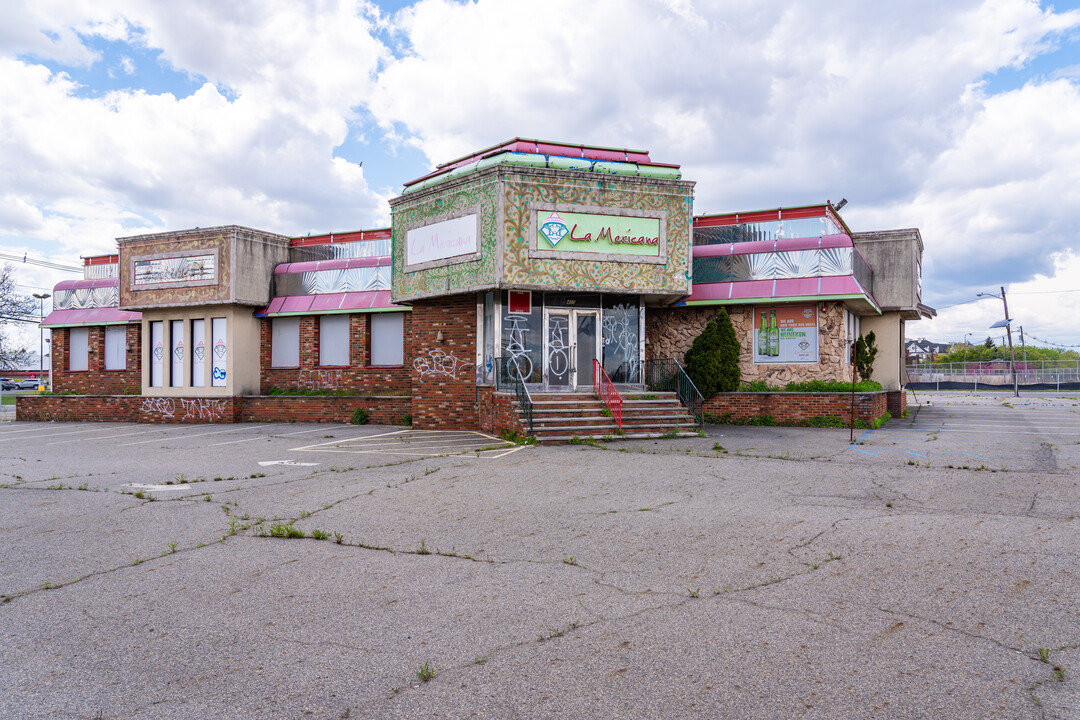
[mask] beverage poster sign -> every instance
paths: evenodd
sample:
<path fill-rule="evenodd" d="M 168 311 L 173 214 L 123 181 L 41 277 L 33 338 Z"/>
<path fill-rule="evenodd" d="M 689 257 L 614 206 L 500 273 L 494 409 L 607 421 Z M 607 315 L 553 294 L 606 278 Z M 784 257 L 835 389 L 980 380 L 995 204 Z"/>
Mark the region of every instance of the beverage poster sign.
<path fill-rule="evenodd" d="M 770 307 L 756 307 L 754 314 L 754 363 L 818 363 L 819 357 L 817 309 L 814 305 L 796 306 L 787 305 Z"/>
<path fill-rule="evenodd" d="M 597 253 L 611 255 L 632 255 L 652 257 L 661 257 L 661 219 L 654 217 L 641 217 L 542 210 L 536 212 L 534 217 L 537 234 L 535 249 L 542 252 Z"/>

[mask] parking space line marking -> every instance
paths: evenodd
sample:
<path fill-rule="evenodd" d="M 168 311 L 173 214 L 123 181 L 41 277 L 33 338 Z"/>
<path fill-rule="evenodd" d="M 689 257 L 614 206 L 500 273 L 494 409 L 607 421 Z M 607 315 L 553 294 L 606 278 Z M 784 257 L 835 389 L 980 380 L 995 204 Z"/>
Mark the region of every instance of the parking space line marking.
<path fill-rule="evenodd" d="M 232 428 L 223 430 L 175 436 L 168 435 L 162 438 L 158 438 L 130 443 L 121 444 L 116 447 L 121 447 L 163 441 L 174 440 L 181 440 L 208 435 L 213 435 L 241 431 L 245 428 Z"/>
<path fill-rule="evenodd" d="M 904 451 L 908 454 L 923 458 L 926 458 L 927 456 L 922 454 L 911 451 Z"/>
<path fill-rule="evenodd" d="M 482 457 L 492 459 L 497 459 L 519 451 L 524 449 L 528 446 L 524 445 L 518 445 L 507 451 L 508 452 L 501 453 L 497 455 L 493 455 L 489 452 L 486 452 L 480 456 Z"/>
<path fill-rule="evenodd" d="M 990 459 L 985 457 L 968 453 L 962 453 L 964 452 L 960 453 L 960 454 L 978 459 L 985 460 Z"/>
<path fill-rule="evenodd" d="M 152 429 L 136 432 L 107 436 L 99 436 L 78 438 L 42 444 L 44 446 L 58 444 L 66 444 L 90 440 L 92 441 L 97 440 L 110 439 L 122 437 L 127 437 L 149 433 L 161 428 L 154 428 Z"/>
<path fill-rule="evenodd" d="M 283 438 L 294 435 L 305 434 L 316 432 L 324 432 L 335 428 L 347 428 L 352 426 L 346 425 L 330 426 L 328 427 L 282 434 L 276 433 L 264 436 L 262 435 L 252 438 L 248 438 L 240 440 L 223 442 L 209 445 L 208 447 L 214 447 L 224 445 L 235 444 L 252 441 L 265 438 Z"/>
<path fill-rule="evenodd" d="M 311 450 L 311 449 L 323 447 L 327 445 L 333 445 L 365 438 L 369 438 L 382 437 L 392 435 L 396 435 L 409 431 L 403 430 L 364 436 L 362 436 L 355 438 L 340 440 L 334 440 L 323 443 L 296 448 L 291 451 Z"/>
<path fill-rule="evenodd" d="M 53 433 L 49 434 L 35 436 L 38 438 L 43 438 L 85 433 L 92 432 L 100 432 L 115 429 L 111 427 L 98 427 L 96 428 L 90 428 L 68 432 Z M 0 441 L 11 439 L 19 439 L 17 438 L 0 438 Z M 137 427 L 137 425 L 132 425 L 128 427 Z"/>
<path fill-rule="evenodd" d="M 878 454 L 871 452 L 858 448 L 852 448 L 856 450 L 855 451 L 863 453 L 868 455 L 875 456 Z"/>

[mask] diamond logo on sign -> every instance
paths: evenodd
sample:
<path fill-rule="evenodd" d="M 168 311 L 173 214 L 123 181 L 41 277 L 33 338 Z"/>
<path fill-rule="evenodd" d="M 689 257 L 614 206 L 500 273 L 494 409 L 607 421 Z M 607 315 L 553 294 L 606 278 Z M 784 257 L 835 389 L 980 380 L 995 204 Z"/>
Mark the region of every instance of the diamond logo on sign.
<path fill-rule="evenodd" d="M 561 217 L 556 212 L 552 212 L 541 226 L 540 231 L 552 246 L 557 246 L 560 241 L 569 233 L 569 230 Z"/>
<path fill-rule="evenodd" d="M 226 353 L 226 346 L 222 343 L 219 342 L 214 348 L 214 353 L 217 358 L 222 358 Z"/>
<path fill-rule="evenodd" d="M 160 345 L 154 347 L 153 351 L 153 355 L 155 359 L 160 361 L 163 357 L 163 349 Z"/>
<path fill-rule="evenodd" d="M 200 361 L 204 360 L 205 354 L 205 347 L 201 344 L 195 348 L 194 353 L 195 358 Z"/>

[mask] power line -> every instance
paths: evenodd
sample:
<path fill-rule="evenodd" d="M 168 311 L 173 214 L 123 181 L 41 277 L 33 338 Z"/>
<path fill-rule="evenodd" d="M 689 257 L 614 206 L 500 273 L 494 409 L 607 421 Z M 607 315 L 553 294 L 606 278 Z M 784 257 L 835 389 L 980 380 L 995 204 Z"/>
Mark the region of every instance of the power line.
<path fill-rule="evenodd" d="M 1068 348 L 1080 348 L 1080 344 L 1068 344 L 1060 343 L 1039 338 L 1027 332 L 1027 337 L 1036 340 L 1045 344 L 1050 345 L 1057 347 Z"/>
<path fill-rule="evenodd" d="M 21 257 L 6 253 L 0 253 L 0 259 L 18 262 L 25 264 L 29 264 L 56 270 L 83 273 L 83 268 L 34 258 L 29 258 L 27 254 Z"/>

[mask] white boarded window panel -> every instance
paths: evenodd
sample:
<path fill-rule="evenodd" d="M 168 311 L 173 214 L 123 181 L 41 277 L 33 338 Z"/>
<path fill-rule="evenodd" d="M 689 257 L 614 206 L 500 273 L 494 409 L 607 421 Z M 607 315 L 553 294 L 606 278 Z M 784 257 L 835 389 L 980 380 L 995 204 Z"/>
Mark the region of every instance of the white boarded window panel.
<path fill-rule="evenodd" d="M 299 318 L 292 318 L 273 318 L 272 323 L 272 354 L 271 363 L 273 367 L 299 367 Z"/>
<path fill-rule="evenodd" d="M 404 360 L 403 333 L 403 313 L 380 313 L 371 316 L 371 365 L 402 365 Z"/>
<path fill-rule="evenodd" d="M 349 315 L 325 315 L 320 317 L 320 350 L 319 365 L 324 366 L 349 366 Z"/>
<path fill-rule="evenodd" d="M 170 355 L 171 359 L 170 374 L 170 385 L 174 387 L 181 387 L 184 383 L 184 375 L 183 371 L 184 359 L 184 321 L 180 320 L 174 320 L 170 322 L 170 336 L 171 348 Z"/>
<path fill-rule="evenodd" d="M 226 387 L 227 367 L 227 325 L 226 318 L 212 318 L 212 387 Z"/>
<path fill-rule="evenodd" d="M 149 323 L 150 325 L 150 334 L 151 338 L 150 349 L 151 354 L 150 371 L 150 387 L 161 387 L 163 383 L 163 364 L 164 358 L 163 335 L 163 321 L 153 321 Z"/>
<path fill-rule="evenodd" d="M 88 328 L 72 328 L 69 333 L 69 371 L 84 371 L 88 369 Z"/>
<path fill-rule="evenodd" d="M 126 326 L 105 326 L 105 351 L 104 356 L 105 370 L 126 370 Z"/>
<path fill-rule="evenodd" d="M 205 375 L 207 350 L 205 340 L 205 319 L 193 319 L 192 323 L 191 344 L 191 387 L 205 387 Z"/>

